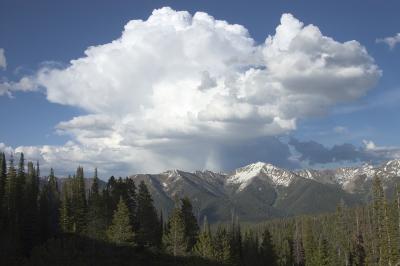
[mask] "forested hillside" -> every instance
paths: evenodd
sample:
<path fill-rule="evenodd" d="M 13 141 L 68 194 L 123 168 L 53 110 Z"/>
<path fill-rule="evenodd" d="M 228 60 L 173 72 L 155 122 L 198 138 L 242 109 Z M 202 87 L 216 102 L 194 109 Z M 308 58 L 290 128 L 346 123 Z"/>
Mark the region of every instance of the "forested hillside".
<path fill-rule="evenodd" d="M 25 163 L 23 153 L 15 167 L 13 157 L 7 162 L 4 154 L 0 154 L 0 175 L 1 233 L 0 254 L 3 265 L 253 265 L 396 265 L 400 260 L 400 190 L 396 188 L 394 200 L 387 200 L 379 176 L 373 179 L 371 204 L 352 208 L 339 204 L 335 213 L 270 220 L 260 224 L 241 224 L 239 216 L 233 216 L 230 222 L 224 224 L 209 226 L 206 216 L 201 222 L 196 219 L 191 201 L 188 197 L 176 198 L 173 210 L 168 214 L 156 209 L 151 193 L 144 182 L 137 184 L 130 178 L 110 178 L 104 188 L 100 187 L 96 169 L 90 187 L 86 187 L 84 169 L 79 167 L 74 175 L 63 181 L 62 190 L 52 169 L 44 182 L 41 178 L 40 166 L 31 162 Z"/>

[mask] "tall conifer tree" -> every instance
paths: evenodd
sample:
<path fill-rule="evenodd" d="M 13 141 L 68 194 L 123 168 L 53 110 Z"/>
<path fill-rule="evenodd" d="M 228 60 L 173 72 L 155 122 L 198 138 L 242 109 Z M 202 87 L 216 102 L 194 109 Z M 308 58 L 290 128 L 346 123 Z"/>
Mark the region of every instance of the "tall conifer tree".
<path fill-rule="evenodd" d="M 158 230 L 153 229 L 158 228 L 159 224 L 157 213 L 155 208 L 153 204 L 153 200 L 147 187 L 143 181 L 139 183 L 138 198 L 138 209 L 137 211 L 138 223 L 137 240 L 139 245 L 148 246 L 157 246 L 161 243 L 158 243 L 159 237 L 157 234 Z"/>
<path fill-rule="evenodd" d="M 193 250 L 196 255 L 207 259 L 212 260 L 214 256 L 214 250 L 212 237 L 209 225 L 205 216 L 204 218 L 203 225 L 203 229 L 199 235 L 198 240 L 195 245 Z"/>
<path fill-rule="evenodd" d="M 73 182 L 71 177 L 68 177 L 63 186 L 62 193 L 60 209 L 60 226 L 62 231 L 66 233 L 74 232 L 73 231 L 73 219 L 72 215 L 71 196 L 71 190 L 72 182 Z"/>
<path fill-rule="evenodd" d="M 17 176 L 16 183 L 16 222 L 15 220 L 16 226 L 20 228 L 18 229 L 21 233 L 22 229 L 23 219 L 23 211 L 24 206 L 23 206 L 25 179 L 25 163 L 24 154 L 20 152 L 20 158 L 18 164 Z"/>
<path fill-rule="evenodd" d="M 24 189 L 23 206 L 23 229 L 22 238 L 24 243 L 23 248 L 24 253 L 28 254 L 31 249 L 37 244 L 40 239 L 39 226 L 38 200 L 38 185 L 36 178 L 36 173 L 32 162 L 28 162 L 27 172 L 26 177 Z"/>
<path fill-rule="evenodd" d="M 137 230 L 138 223 L 137 220 L 137 198 L 136 187 L 134 182 L 131 178 L 127 178 L 125 179 L 126 193 L 125 199 L 129 212 L 130 224 L 134 230 Z"/>
<path fill-rule="evenodd" d="M 271 237 L 269 230 L 265 229 L 263 233 L 262 234 L 261 242 L 259 250 L 260 250 L 260 254 L 261 258 L 265 264 L 266 265 L 271 265 L 269 266 L 277 265 L 277 258 L 273 245 Z"/>
<path fill-rule="evenodd" d="M 114 213 L 112 222 L 111 226 L 107 229 L 107 235 L 111 242 L 120 245 L 129 245 L 133 243 L 134 235 L 129 219 L 129 212 L 128 208 L 125 203 L 121 197 L 117 207 L 117 209 Z"/>
<path fill-rule="evenodd" d="M 14 166 L 14 164 L 13 155 L 10 156 L 9 167 L 7 172 L 7 176 L 5 186 L 4 198 L 3 203 L 4 207 L 5 219 L 6 223 L 11 227 L 15 226 L 16 221 L 17 203 L 17 177 L 16 170 Z"/>
<path fill-rule="evenodd" d="M 88 203 L 88 214 L 87 235 L 94 239 L 105 239 L 105 233 L 107 225 L 106 222 L 106 217 L 103 198 L 99 191 L 99 182 L 97 174 L 97 167 L 95 171 L 92 185 L 90 191 L 90 197 Z"/>
<path fill-rule="evenodd" d="M 3 201 L 5 190 L 6 181 L 7 177 L 7 167 L 6 160 L 4 152 L 2 153 L 0 153 L 0 220 L 2 220 L 1 218 L 3 214 L 1 211 L 3 206 Z M 1 228 L 1 224 L 0 222 L 0 226 Z"/>
<path fill-rule="evenodd" d="M 181 201 L 181 212 L 184 223 L 185 233 L 185 235 L 187 239 L 187 252 L 191 251 L 197 240 L 199 232 L 199 225 L 198 227 L 197 221 L 193 213 L 193 208 L 191 203 L 188 197 L 184 197 Z"/>
<path fill-rule="evenodd" d="M 168 252 L 175 256 L 182 256 L 187 254 L 188 244 L 187 237 L 185 231 L 185 225 L 183 216 L 182 212 L 180 208 L 176 207 L 172 212 L 168 221 L 168 231 L 164 238 L 164 244 Z"/>
<path fill-rule="evenodd" d="M 73 231 L 79 234 L 83 234 L 85 232 L 87 223 L 87 209 L 86 194 L 84 176 L 84 172 L 82 167 L 77 167 L 76 175 L 73 179 L 72 192 L 72 201 L 71 203 L 73 207 Z"/>

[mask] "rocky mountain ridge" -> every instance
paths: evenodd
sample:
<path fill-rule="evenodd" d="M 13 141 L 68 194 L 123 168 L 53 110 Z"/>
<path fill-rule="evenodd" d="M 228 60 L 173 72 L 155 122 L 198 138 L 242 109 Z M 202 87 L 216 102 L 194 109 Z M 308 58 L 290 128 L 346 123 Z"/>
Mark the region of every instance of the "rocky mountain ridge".
<path fill-rule="evenodd" d="M 158 174 L 140 174 L 129 176 L 139 183 L 142 179 L 147 183 L 153 195 L 156 206 L 167 212 L 173 208 L 175 199 L 184 196 L 190 197 L 193 202 L 196 212 L 199 218 L 206 216 L 212 221 L 228 220 L 233 214 L 244 220 L 252 221 L 301 214 L 333 211 L 339 202 L 343 202 L 348 205 L 365 204 L 370 198 L 370 190 L 374 176 L 379 176 L 386 190 L 390 194 L 394 187 L 400 180 L 400 160 L 393 160 L 378 166 L 364 164 L 359 167 L 350 167 L 322 170 L 308 169 L 293 171 L 280 168 L 268 163 L 258 162 L 239 168 L 229 173 L 218 173 L 210 171 L 203 171 L 187 172 L 179 170 L 171 170 Z"/>

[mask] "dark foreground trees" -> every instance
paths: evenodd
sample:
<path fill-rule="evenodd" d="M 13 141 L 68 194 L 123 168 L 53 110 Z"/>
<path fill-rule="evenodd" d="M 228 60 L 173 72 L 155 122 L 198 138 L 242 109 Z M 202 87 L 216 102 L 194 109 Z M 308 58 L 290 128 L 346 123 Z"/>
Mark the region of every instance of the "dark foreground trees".
<path fill-rule="evenodd" d="M 154 206 L 150 191 L 143 181 L 137 185 L 129 178 L 110 178 L 104 187 L 100 185 L 96 169 L 92 178 L 86 179 L 82 167 L 78 167 L 75 175 L 62 179 L 57 179 L 52 169 L 47 177 L 41 177 L 39 165 L 28 162 L 26 166 L 23 154 L 19 156 L 17 164 L 12 156 L 7 163 L 4 154 L 0 154 L 0 254 L 3 265 L 183 265 L 392 265 L 396 265 L 400 260 L 400 189 L 396 190 L 394 201 L 386 197 L 379 178 L 374 179 L 370 205 L 356 208 L 348 208 L 342 205 L 338 206 L 336 213 L 274 220 L 262 224 L 242 226 L 235 218 L 230 223 L 210 226 L 204 216 L 201 230 L 189 198 L 177 199 L 175 208 L 164 217 Z"/>

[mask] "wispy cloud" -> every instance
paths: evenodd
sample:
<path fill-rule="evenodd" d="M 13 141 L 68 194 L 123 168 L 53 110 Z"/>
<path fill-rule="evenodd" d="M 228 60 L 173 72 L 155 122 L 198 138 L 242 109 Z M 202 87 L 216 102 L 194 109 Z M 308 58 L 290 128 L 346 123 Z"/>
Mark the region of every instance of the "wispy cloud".
<path fill-rule="evenodd" d="M 377 39 L 376 40 L 377 43 L 384 43 L 388 45 L 391 50 L 393 50 L 396 46 L 396 45 L 400 43 L 400 33 L 397 33 L 396 35 L 389 37 Z"/>

